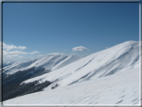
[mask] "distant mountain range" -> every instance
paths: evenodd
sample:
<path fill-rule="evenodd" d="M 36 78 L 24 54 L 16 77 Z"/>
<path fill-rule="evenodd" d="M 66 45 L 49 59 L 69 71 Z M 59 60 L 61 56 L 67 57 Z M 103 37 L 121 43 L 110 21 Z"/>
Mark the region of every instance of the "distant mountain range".
<path fill-rule="evenodd" d="M 28 61 L 27 61 L 20 63 L 15 63 L 11 64 L 8 66 L 4 67 L 3 72 L 3 100 L 10 98 L 12 98 L 16 96 L 22 95 L 26 93 L 30 93 L 25 90 L 27 89 L 32 91 L 29 91 L 31 92 L 35 92 L 36 91 L 40 89 L 33 87 L 34 84 L 36 84 L 36 82 L 32 84 L 33 85 L 31 87 L 29 84 L 29 86 L 30 90 L 26 85 L 26 88 L 25 86 L 21 88 L 21 87 L 20 83 L 28 79 L 36 77 L 52 71 L 55 69 L 58 69 L 79 59 L 81 58 L 77 55 L 73 54 L 68 56 L 63 54 L 57 53 L 51 53 L 46 56 L 36 59 Z M 46 86 L 42 86 L 44 87 L 38 87 L 41 89 Z M 49 80 L 47 83 L 48 84 L 50 84 Z M 17 92 L 19 93 L 21 94 L 17 94 Z M 21 90 L 20 92 L 18 91 Z M 24 89 L 24 93 L 23 91 Z"/>

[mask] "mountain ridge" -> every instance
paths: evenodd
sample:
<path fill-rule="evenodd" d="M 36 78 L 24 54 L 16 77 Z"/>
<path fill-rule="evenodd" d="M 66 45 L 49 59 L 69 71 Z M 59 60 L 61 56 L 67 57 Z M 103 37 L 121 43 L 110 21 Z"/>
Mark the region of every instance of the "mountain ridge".
<path fill-rule="evenodd" d="M 95 78 L 102 77 L 104 76 L 113 74 L 118 71 L 128 66 L 131 66 L 132 64 L 137 62 L 139 58 L 139 45 L 137 41 L 128 41 L 114 46 L 110 48 L 100 51 L 85 57 L 72 63 L 67 65 L 62 68 L 55 70 L 53 70 L 53 72 L 40 76 L 39 77 L 24 81 L 23 83 L 26 83 L 34 81 L 39 79 L 43 81 L 46 80 L 52 81 L 56 81 L 56 80 L 60 81 L 59 84 L 67 84 L 65 81 L 72 81 L 70 84 L 69 82 L 68 85 L 74 83 L 72 82 L 78 81 L 83 78 L 85 77 Z M 95 66 L 99 66 L 93 68 L 93 64 L 95 64 Z M 66 80 L 62 81 L 63 77 L 65 79 L 66 76 Z M 84 71 L 83 73 L 82 69 L 83 67 Z M 133 58 L 128 58 L 128 57 L 132 57 Z M 103 71 L 107 69 L 107 71 Z M 80 79 L 76 79 L 79 78 L 81 78 Z M 79 71 L 81 72 L 76 72 Z M 134 53 L 134 57 L 133 55 Z M 122 64 L 121 62 L 122 60 Z M 73 81 L 71 80 L 75 80 Z M 67 71 L 69 72 L 66 72 Z"/>

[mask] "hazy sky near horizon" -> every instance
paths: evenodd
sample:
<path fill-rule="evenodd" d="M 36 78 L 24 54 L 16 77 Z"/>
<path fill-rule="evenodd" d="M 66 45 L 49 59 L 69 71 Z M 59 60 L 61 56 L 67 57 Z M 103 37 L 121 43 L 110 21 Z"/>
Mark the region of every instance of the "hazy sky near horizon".
<path fill-rule="evenodd" d="M 84 55 L 93 53 L 126 41 L 132 40 L 139 41 L 139 3 L 3 3 L 3 31 L 4 53 L 4 57 L 8 59 L 14 59 L 19 58 L 23 59 L 36 57 L 40 55 L 44 55 L 55 52 L 58 53 L 72 54 L 73 53 Z"/>

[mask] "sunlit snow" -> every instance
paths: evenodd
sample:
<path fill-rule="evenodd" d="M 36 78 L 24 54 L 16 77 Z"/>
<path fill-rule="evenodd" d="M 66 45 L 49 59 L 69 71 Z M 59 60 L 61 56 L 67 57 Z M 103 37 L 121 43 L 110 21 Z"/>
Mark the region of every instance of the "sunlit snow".
<path fill-rule="evenodd" d="M 51 89 L 52 85 L 45 87 L 43 91 L 30 94 L 4 101 L 4 105 L 17 105 L 15 104 L 24 105 L 60 105 L 139 105 L 141 100 L 140 91 L 140 69 L 139 64 L 140 66 L 139 53 L 139 42 L 133 41 L 129 41 L 117 45 L 113 47 L 104 50 L 90 55 L 74 62 L 67 65 L 58 69 L 54 69 L 53 71 L 22 82 L 22 84 L 31 83 L 29 82 L 39 81 L 39 84 L 44 81 L 49 81 L 54 82 L 59 84 L 59 86 L 54 89 Z M 54 68 L 58 68 L 57 66 Z"/>

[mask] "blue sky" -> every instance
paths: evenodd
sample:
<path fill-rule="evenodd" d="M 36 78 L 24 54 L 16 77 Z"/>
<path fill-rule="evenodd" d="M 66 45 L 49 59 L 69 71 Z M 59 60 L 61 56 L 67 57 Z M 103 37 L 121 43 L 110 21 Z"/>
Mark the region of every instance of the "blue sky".
<path fill-rule="evenodd" d="M 139 41 L 139 3 L 3 3 L 3 41 L 7 47 L 12 45 L 16 47 L 9 50 L 5 48 L 6 55 L 9 55 L 8 52 L 18 51 L 27 53 L 25 54 L 18 54 L 15 58 L 20 58 L 36 57 L 39 55 L 44 55 L 55 52 L 60 53 L 70 54 L 74 53 L 79 54 L 90 54 L 104 49 L 126 41 L 132 40 Z M 89 50 L 85 51 L 81 51 L 79 52 L 71 50 L 75 47 L 80 47 L 78 46 L 82 46 Z M 18 46 L 25 47 L 20 49 Z"/>

